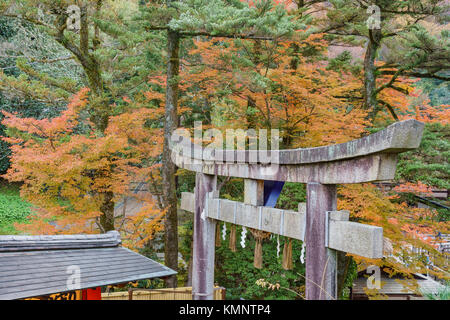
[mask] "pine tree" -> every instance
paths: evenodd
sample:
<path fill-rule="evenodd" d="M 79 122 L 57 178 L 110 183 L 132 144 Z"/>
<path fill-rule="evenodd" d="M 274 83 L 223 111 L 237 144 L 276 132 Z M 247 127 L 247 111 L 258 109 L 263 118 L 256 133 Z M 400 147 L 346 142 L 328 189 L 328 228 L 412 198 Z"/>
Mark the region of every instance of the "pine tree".
<path fill-rule="evenodd" d="M 404 83 L 406 79 L 426 78 L 448 80 L 448 75 L 445 71 L 450 67 L 448 37 L 445 31 L 434 33 L 430 32 L 430 25 L 437 27 L 448 17 L 445 13 L 448 7 L 445 3 L 435 0 L 419 1 L 391 1 L 387 0 L 367 1 L 349 1 L 335 0 L 329 2 L 330 6 L 323 9 L 327 16 L 319 20 L 317 28 L 322 32 L 326 32 L 332 40 L 342 44 L 360 45 L 365 47 L 363 67 L 364 75 L 364 90 L 362 96 L 365 107 L 369 112 L 369 119 L 373 120 L 381 110 L 387 110 L 393 119 L 398 120 L 400 116 L 396 107 L 382 95 L 386 91 L 392 91 L 386 95 L 407 95 L 412 92 L 412 88 Z"/>

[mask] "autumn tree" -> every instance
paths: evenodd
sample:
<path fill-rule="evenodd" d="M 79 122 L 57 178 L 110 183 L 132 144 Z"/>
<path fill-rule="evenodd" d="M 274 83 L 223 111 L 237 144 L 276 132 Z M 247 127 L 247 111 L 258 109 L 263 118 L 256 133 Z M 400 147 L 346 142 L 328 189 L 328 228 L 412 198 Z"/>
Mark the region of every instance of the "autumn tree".
<path fill-rule="evenodd" d="M 373 185 L 346 186 L 340 190 L 340 198 L 338 202 L 338 208 L 348 210 L 352 213 L 352 220 L 383 227 L 383 233 L 385 238 L 383 259 L 372 260 L 354 256 L 361 269 L 373 264 L 383 267 L 390 275 L 399 274 L 407 275 L 411 280 L 411 286 L 415 287 L 411 276 L 415 273 L 430 274 L 443 279 L 448 278 L 448 258 L 446 253 L 438 250 L 440 239 L 433 237 L 440 232 L 448 234 L 450 225 L 448 221 L 443 221 L 439 219 L 436 211 L 432 209 L 423 209 L 409 206 L 399 195 L 400 189 L 389 192 L 384 192 Z M 423 184 L 420 188 L 414 187 L 415 192 L 430 193 L 430 188 Z"/>
<path fill-rule="evenodd" d="M 360 106 L 343 98 L 358 86 L 358 79 L 349 74 L 340 74 L 326 70 L 326 65 L 299 53 L 293 53 L 292 42 L 273 42 L 258 40 L 233 40 L 219 39 L 206 41 L 195 41 L 196 48 L 190 51 L 192 59 L 186 62 L 186 71 L 182 76 L 187 92 L 196 92 L 183 100 L 186 106 L 207 104 L 214 121 L 213 125 L 222 129 L 229 127 L 252 129 L 263 128 L 280 129 L 283 139 L 281 148 L 290 148 L 323 145 L 344 142 L 360 136 L 365 126 L 364 113 Z M 309 35 L 300 46 L 326 52 L 327 47 L 320 35 Z M 292 64 L 293 57 L 299 62 L 293 69 Z"/>
<path fill-rule="evenodd" d="M 11 181 L 23 182 L 20 194 L 36 206 L 36 214 L 31 216 L 31 222 L 21 226 L 22 230 L 43 233 L 78 233 L 85 232 L 92 233 L 98 230 L 105 232 L 110 222 L 105 222 L 105 205 L 104 196 L 105 192 L 113 193 L 112 204 L 124 196 L 131 196 L 129 185 L 134 181 L 157 174 L 159 166 L 155 160 L 161 152 L 160 129 L 149 126 L 148 122 L 160 117 L 161 112 L 160 108 L 132 108 L 129 112 L 111 117 L 103 135 L 99 136 L 94 123 L 90 123 L 90 130 L 80 132 L 80 126 L 86 125 L 86 112 L 90 107 L 91 99 L 95 99 L 85 88 L 73 97 L 71 102 L 60 116 L 50 119 L 21 118 L 5 111 L 3 123 L 8 129 L 9 138 L 3 138 L 12 145 L 11 167 L 4 177 Z M 161 229 L 160 222 L 165 212 L 159 209 L 157 202 L 154 198 L 140 198 L 144 203 L 142 209 L 133 216 L 117 215 L 112 222 L 116 230 L 124 231 L 126 244 L 136 248 L 141 247 Z"/>
<path fill-rule="evenodd" d="M 28 76 L 22 69 L 26 60 L 35 70 L 63 78 L 79 79 L 80 71 L 76 63 L 67 56 L 64 49 L 54 42 L 44 33 L 40 32 L 31 24 L 24 21 L 19 21 L 6 17 L 0 17 L 0 38 L 2 44 L 0 50 L 0 109 L 10 112 L 17 112 L 26 117 L 40 118 L 57 116 L 66 105 L 66 99 L 59 96 L 54 92 L 39 87 L 37 80 L 30 85 L 33 89 L 27 90 L 27 82 L 23 81 Z M 9 166 L 10 149 L 6 142 L 0 140 L 0 172 L 5 173 Z M 0 135 L 4 135 L 4 127 L 0 125 Z M 36 94 L 40 89 L 42 94 Z M 0 121 L 4 116 L 0 115 Z"/>
<path fill-rule="evenodd" d="M 66 53 L 63 55 L 43 62 L 53 63 L 64 58 L 75 60 L 82 71 L 81 79 L 70 79 L 60 77 L 35 69 L 28 56 L 16 62 L 25 75 L 19 79 L 13 76 L 2 76 L 2 84 L 11 91 L 15 90 L 25 95 L 30 95 L 36 99 L 44 99 L 50 105 L 56 100 L 68 102 L 69 97 L 85 86 L 89 87 L 90 102 L 84 112 L 85 118 L 91 122 L 79 127 L 80 131 L 89 132 L 93 129 L 100 140 L 105 135 L 111 117 L 130 110 L 121 101 L 122 97 L 133 99 L 132 105 L 137 108 L 147 101 L 141 94 L 147 86 L 148 75 L 151 70 L 151 64 L 145 62 L 151 47 L 158 45 L 158 41 L 149 42 L 146 34 L 132 28 L 136 26 L 129 18 L 138 11 L 138 7 L 123 2 L 101 1 L 77 1 L 76 4 L 80 10 L 79 29 L 68 24 L 70 12 L 68 8 L 73 2 L 36 1 L 32 0 L 19 2 L 2 2 L 2 16 L 31 24 L 44 33 Z M 114 191 L 106 189 L 99 189 L 101 199 L 103 199 L 101 225 L 101 230 L 105 232 L 114 229 Z M 93 169 L 86 173 L 93 179 L 102 179 L 105 171 Z M 125 30 L 120 27 L 125 25 L 132 26 Z"/>

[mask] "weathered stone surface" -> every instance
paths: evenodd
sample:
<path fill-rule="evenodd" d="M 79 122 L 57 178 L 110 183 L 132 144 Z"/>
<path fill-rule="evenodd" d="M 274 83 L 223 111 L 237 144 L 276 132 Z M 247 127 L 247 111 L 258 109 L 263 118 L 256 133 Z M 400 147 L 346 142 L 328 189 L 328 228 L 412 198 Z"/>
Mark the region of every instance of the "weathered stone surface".
<path fill-rule="evenodd" d="M 346 210 L 342 211 L 333 211 L 329 212 L 329 218 L 330 220 L 341 221 L 348 221 L 349 219 L 349 215 L 350 215 L 349 211 L 345 211 Z"/>
<path fill-rule="evenodd" d="M 244 203 L 253 205 L 257 206 L 261 206 L 264 205 L 264 182 L 263 180 L 259 180 L 245 179 L 244 182 Z"/>
<path fill-rule="evenodd" d="M 283 210 L 267 207 L 262 207 L 262 229 L 265 231 L 270 232 L 276 234 L 280 234 L 282 233 L 282 229 L 283 223 L 282 225 Z"/>
<path fill-rule="evenodd" d="M 304 203 L 299 203 L 298 206 L 298 212 L 302 213 L 306 213 L 306 202 Z"/>
<path fill-rule="evenodd" d="M 346 252 L 373 259 L 378 259 L 383 257 L 383 228 L 347 221 L 338 221 L 330 220 L 329 225 L 329 248 L 341 251 Z"/>
<path fill-rule="evenodd" d="M 301 240 L 303 240 L 305 232 L 305 224 L 306 212 L 299 212 L 289 211 L 285 210 L 284 213 L 284 224 L 283 231 L 284 231 L 283 235 L 290 238 Z"/>
<path fill-rule="evenodd" d="M 391 125 L 386 129 L 375 134 L 356 140 L 341 144 L 323 147 L 291 150 L 281 150 L 269 151 L 278 155 L 279 161 L 273 161 L 269 164 L 255 163 L 246 151 L 222 150 L 218 153 L 235 160 L 225 162 L 221 159 L 217 159 L 211 156 L 211 150 L 208 150 L 207 162 L 203 158 L 198 150 L 192 147 L 192 152 L 174 152 L 172 159 L 178 166 L 188 170 L 213 175 L 227 176 L 258 180 L 268 180 L 307 183 L 313 181 L 325 184 L 348 184 L 390 180 L 394 178 L 398 153 L 419 147 L 423 131 L 423 123 L 413 120 L 408 120 Z M 239 153 L 247 153 L 246 160 L 242 162 L 242 157 Z M 214 158 L 218 161 L 210 161 Z M 181 150 L 187 149 L 184 146 Z"/>
<path fill-rule="evenodd" d="M 195 200 L 194 193 L 186 192 L 182 192 L 181 197 L 181 203 L 180 208 L 186 211 L 191 212 L 193 213 L 195 209 Z"/>
<path fill-rule="evenodd" d="M 235 223 L 237 218 L 236 216 L 238 213 L 238 206 L 240 209 L 240 203 L 234 201 L 223 199 L 220 200 L 221 203 L 220 206 L 221 207 L 220 218 L 221 221 L 227 221 L 225 222 Z"/>
<path fill-rule="evenodd" d="M 262 152 L 251 150 L 223 150 L 207 148 L 207 151 L 201 151 L 202 149 L 192 143 L 190 139 L 179 137 L 174 140 L 182 142 L 177 145 L 175 152 L 183 157 L 192 159 L 213 161 L 220 162 L 257 163 L 267 163 L 270 158 L 270 163 L 281 164 L 306 164 L 335 161 L 381 153 L 398 153 L 417 148 L 420 144 L 423 132 L 424 124 L 413 119 L 395 123 L 381 131 L 363 138 L 340 144 L 315 148 L 311 148 L 287 150 L 278 150 L 270 151 L 262 150 Z"/>
<path fill-rule="evenodd" d="M 315 181 L 324 184 L 348 184 L 390 180 L 394 179 L 397 161 L 397 154 L 380 154 L 346 160 L 324 163 L 301 165 L 278 165 L 266 166 L 255 164 L 202 164 L 190 164 L 191 159 L 178 158 L 176 165 L 191 171 L 200 172 L 213 175 L 236 177 L 248 179 L 280 181 L 306 183 L 310 181 Z"/>
<path fill-rule="evenodd" d="M 259 225 L 260 215 L 260 210 L 255 206 L 250 205 L 242 204 L 239 208 L 236 219 L 236 224 L 251 228 L 254 228 Z"/>
<path fill-rule="evenodd" d="M 337 268 L 336 251 L 326 247 L 326 243 L 328 228 L 328 222 L 326 218 L 327 212 L 336 210 L 337 191 L 335 185 L 325 185 L 313 182 L 307 184 L 306 234 L 305 236 L 306 250 L 306 270 L 305 274 L 306 278 L 306 300 L 325 300 L 336 299 L 337 293 L 337 286 L 336 282 L 337 272 Z"/>
<path fill-rule="evenodd" d="M 208 201 L 208 211 L 205 215 L 210 218 L 272 233 L 303 241 L 305 233 L 305 213 L 250 205 L 224 199 L 216 199 L 210 198 Z M 383 257 L 383 232 L 382 228 L 348 221 L 348 211 L 333 211 L 329 213 L 328 238 L 328 247 L 333 249 L 358 255 L 369 258 L 377 259 Z M 192 212 L 194 207 L 194 193 L 182 192 L 181 209 Z M 233 212 L 236 207 L 236 220 Z"/>
<path fill-rule="evenodd" d="M 194 200 L 194 209 L 193 256 L 192 288 L 193 300 L 212 300 L 214 292 L 214 266 L 215 244 L 215 230 L 217 221 L 203 215 L 209 210 L 206 205 L 208 197 L 214 194 L 209 192 L 216 191 L 217 177 L 203 174 L 196 174 L 196 184 Z"/>
<path fill-rule="evenodd" d="M 280 150 L 280 164 L 301 164 L 333 161 L 369 155 L 379 153 L 398 153 L 417 148 L 420 144 L 424 126 L 424 124 L 415 120 L 408 120 L 399 122 L 393 124 L 384 130 L 378 132 L 363 138 L 340 144 L 315 148 L 291 150 Z"/>

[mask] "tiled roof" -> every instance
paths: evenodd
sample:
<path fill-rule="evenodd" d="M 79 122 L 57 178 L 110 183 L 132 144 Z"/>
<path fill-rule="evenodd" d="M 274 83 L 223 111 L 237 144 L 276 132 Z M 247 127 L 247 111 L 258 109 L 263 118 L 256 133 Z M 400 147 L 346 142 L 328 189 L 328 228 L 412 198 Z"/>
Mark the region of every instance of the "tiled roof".
<path fill-rule="evenodd" d="M 78 289 L 82 289 L 146 279 L 170 276 L 176 272 L 146 257 L 120 246 L 121 240 L 118 232 L 114 231 L 106 234 L 96 235 L 67 235 L 45 236 L 0 236 L 0 299 L 17 299 L 70 291 L 72 282 L 70 280 L 75 270 L 79 270 L 80 284 Z"/>

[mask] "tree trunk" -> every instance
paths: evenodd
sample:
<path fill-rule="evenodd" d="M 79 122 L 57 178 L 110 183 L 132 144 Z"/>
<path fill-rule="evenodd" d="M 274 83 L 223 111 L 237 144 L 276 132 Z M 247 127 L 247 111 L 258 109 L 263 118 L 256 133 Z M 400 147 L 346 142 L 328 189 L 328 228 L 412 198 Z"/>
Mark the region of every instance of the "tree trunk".
<path fill-rule="evenodd" d="M 369 32 L 370 34 L 369 41 L 365 57 L 364 64 L 364 108 L 369 111 L 368 118 L 372 120 L 374 119 L 379 110 L 377 99 L 377 92 L 376 80 L 377 80 L 375 63 L 376 57 L 377 52 L 380 46 L 379 43 L 381 36 L 381 30 L 370 30 Z"/>
<path fill-rule="evenodd" d="M 191 253 L 190 258 L 188 263 L 187 274 L 188 272 L 187 280 L 185 286 L 187 287 L 191 287 L 192 285 L 192 275 L 193 257 L 193 240 L 191 243 Z"/>
<path fill-rule="evenodd" d="M 353 258 L 351 256 L 347 256 L 345 252 L 337 251 L 337 297 L 340 299 L 344 298 L 343 297 L 343 291 L 345 288 L 344 286 L 348 275 L 349 267 L 351 263 Z"/>
<path fill-rule="evenodd" d="M 100 224 L 103 232 L 105 233 L 109 231 L 115 230 L 114 223 L 114 209 L 115 205 L 112 199 L 113 199 L 114 195 L 113 192 L 108 192 L 104 193 L 104 201 L 100 209 L 102 213 L 100 217 Z"/>
<path fill-rule="evenodd" d="M 178 98 L 179 53 L 180 37 L 178 33 L 170 30 L 168 32 L 168 58 L 167 81 L 165 111 L 164 134 L 164 140 L 162 162 L 162 180 L 163 202 L 164 208 L 167 210 L 165 220 L 165 265 L 174 270 L 178 270 L 178 234 L 176 184 L 175 176 L 176 170 L 176 165 L 172 162 L 169 147 L 172 132 L 177 128 L 178 124 L 177 112 Z M 176 276 L 171 276 L 166 281 L 167 287 L 177 287 Z"/>

